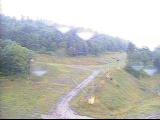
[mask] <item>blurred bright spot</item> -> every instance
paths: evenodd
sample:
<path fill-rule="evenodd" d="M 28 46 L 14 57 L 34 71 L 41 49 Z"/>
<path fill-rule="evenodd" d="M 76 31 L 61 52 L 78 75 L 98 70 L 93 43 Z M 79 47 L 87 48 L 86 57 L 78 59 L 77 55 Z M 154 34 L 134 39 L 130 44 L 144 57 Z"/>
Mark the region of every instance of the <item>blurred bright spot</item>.
<path fill-rule="evenodd" d="M 57 27 L 57 28 L 60 32 L 65 33 L 69 31 L 71 29 L 68 27 Z"/>
<path fill-rule="evenodd" d="M 95 33 L 89 32 L 84 32 L 86 31 L 77 33 L 78 36 L 84 40 L 87 40 L 91 38 L 94 34 Z"/>

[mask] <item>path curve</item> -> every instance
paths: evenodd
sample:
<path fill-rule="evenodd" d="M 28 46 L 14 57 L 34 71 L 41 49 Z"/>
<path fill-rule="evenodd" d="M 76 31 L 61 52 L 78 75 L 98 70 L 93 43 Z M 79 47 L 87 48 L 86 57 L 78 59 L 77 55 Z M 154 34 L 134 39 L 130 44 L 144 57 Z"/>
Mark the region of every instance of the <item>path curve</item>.
<path fill-rule="evenodd" d="M 83 81 L 76 87 L 70 91 L 67 95 L 63 97 L 61 101 L 59 102 L 55 111 L 56 112 L 54 112 L 50 115 L 42 115 L 41 118 L 46 119 L 59 119 L 57 118 L 62 119 L 94 119 L 86 116 L 81 116 L 77 114 L 71 109 L 69 104 L 72 99 L 77 95 L 78 95 L 78 93 L 84 89 L 90 82 L 94 81 L 96 76 L 102 71 L 100 70 L 95 70 L 90 76 Z"/>

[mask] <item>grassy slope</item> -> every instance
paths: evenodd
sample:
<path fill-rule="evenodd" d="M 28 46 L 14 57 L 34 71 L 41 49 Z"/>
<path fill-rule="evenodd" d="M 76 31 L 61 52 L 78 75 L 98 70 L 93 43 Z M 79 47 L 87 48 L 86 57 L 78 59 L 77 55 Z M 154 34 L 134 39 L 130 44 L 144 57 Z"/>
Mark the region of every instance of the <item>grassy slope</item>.
<path fill-rule="evenodd" d="M 87 95 L 83 93 L 73 101 L 72 105 L 75 110 L 81 114 L 82 114 L 98 118 L 127 118 L 141 116 L 160 110 L 159 106 L 160 104 L 159 100 L 160 98 L 156 95 L 149 92 L 144 89 L 149 88 L 155 91 L 155 88 L 159 88 L 159 81 L 160 76 L 156 76 L 147 80 L 141 80 L 139 81 L 135 78 L 126 72 L 122 70 L 116 70 L 117 66 L 124 66 L 125 62 L 125 54 L 115 53 L 116 54 L 110 54 L 104 55 L 97 57 L 92 56 L 82 57 L 60 57 L 45 55 L 37 55 L 34 62 L 32 64 L 32 69 L 45 69 L 49 72 L 42 77 L 36 77 L 32 75 L 31 80 L 27 80 L 23 78 L 10 76 L 11 77 L 0 77 L 0 96 L 1 118 L 40 118 L 40 114 L 46 114 L 53 108 L 63 95 L 67 93 L 71 89 L 76 86 L 74 85 L 73 80 L 78 83 L 89 75 L 92 72 L 90 71 L 72 67 L 72 65 L 82 65 L 86 68 L 94 69 L 100 67 L 107 67 L 104 64 L 106 60 L 111 60 L 111 57 L 117 57 L 122 59 L 119 63 L 113 62 L 110 66 L 112 71 L 113 81 L 109 81 L 105 79 L 104 74 L 102 74 L 98 77 L 96 82 L 97 86 L 96 97 L 96 104 L 92 105 L 88 105 L 85 98 L 83 98 Z M 86 91 L 91 87 L 93 86 L 89 86 Z"/>
<path fill-rule="evenodd" d="M 104 64 L 104 60 L 110 58 L 110 56 L 119 56 L 119 53 L 114 53 L 116 54 L 112 54 L 103 56 L 96 57 L 92 56 L 82 57 L 60 57 L 41 54 L 36 55 L 32 64 L 31 69 L 44 69 L 48 71 L 48 73 L 42 77 L 37 77 L 33 75 L 31 75 L 31 79 L 30 80 L 24 79 L 26 78 L 11 76 L 7 77 L 1 76 L 0 79 L 0 118 L 40 118 L 41 113 L 42 114 L 47 114 L 51 109 L 55 107 L 56 103 L 60 100 L 60 98 L 75 86 L 74 82 L 73 84 L 73 79 L 77 83 L 78 83 L 85 78 L 90 75 L 91 71 L 81 69 L 72 67 L 72 65 L 83 65 L 82 68 L 88 68 L 93 69 L 100 66 Z"/>
<path fill-rule="evenodd" d="M 80 114 L 83 115 L 98 118 L 142 118 L 151 114 L 160 112 L 160 96 L 158 96 L 156 92 L 159 88 L 160 91 L 160 75 L 139 80 L 134 77 L 122 69 L 115 69 L 115 64 L 118 66 L 119 65 L 123 66 L 125 64 L 119 64 L 113 63 L 114 65 L 111 65 L 111 75 L 113 79 L 112 81 L 110 80 L 106 80 L 105 75 L 103 74 L 99 75 L 99 76 L 94 84 L 97 86 L 93 89 L 93 85 L 87 87 L 85 90 L 88 93 L 81 93 L 76 99 L 72 101 L 72 108 Z M 96 96 L 95 103 L 96 104 L 90 105 L 87 102 L 86 96 L 90 94 Z M 95 92 L 90 92 L 91 90 L 95 90 Z"/>
<path fill-rule="evenodd" d="M 48 71 L 48 73 L 42 77 L 37 77 L 33 75 L 32 75 L 30 80 L 25 79 L 20 77 L 12 77 L 14 76 L 6 77 L 1 77 L 0 80 L 0 95 L 1 99 L 0 103 L 1 111 L 1 116 L 0 118 L 40 118 L 41 113 L 42 114 L 46 114 L 50 111 L 53 106 L 54 108 L 56 104 L 61 97 L 76 85 L 73 83 L 73 79 L 77 83 L 78 83 L 85 78 L 92 72 L 88 71 L 84 71 L 79 69 L 73 68 L 68 67 L 63 64 L 56 64 L 60 61 L 57 58 L 57 61 L 52 61 L 53 58 L 49 56 L 43 55 L 39 55 L 35 58 L 35 62 L 32 63 L 32 69 L 44 69 Z"/>

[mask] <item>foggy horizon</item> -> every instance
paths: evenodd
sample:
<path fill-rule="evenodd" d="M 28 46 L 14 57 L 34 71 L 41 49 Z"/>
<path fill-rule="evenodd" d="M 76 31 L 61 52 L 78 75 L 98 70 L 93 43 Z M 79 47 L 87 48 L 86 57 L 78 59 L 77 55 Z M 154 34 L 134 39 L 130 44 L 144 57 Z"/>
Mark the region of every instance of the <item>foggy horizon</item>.
<path fill-rule="evenodd" d="M 103 33 L 114 37 L 118 37 L 133 42 L 138 47 L 142 47 L 147 46 L 152 50 L 160 44 L 160 33 L 159 35 L 160 27 L 160 18 L 158 14 L 160 10 L 158 6 L 159 1 L 143 0 L 138 1 L 134 0 L 129 1 L 123 0 L 119 1 L 113 0 L 112 1 L 108 0 L 103 0 L 100 2 L 96 0 L 92 1 L 88 0 L 84 1 L 76 1 L 70 0 L 66 1 L 62 0 L 56 1 L 49 1 L 51 0 L 44 1 L 42 0 L 37 2 L 36 0 L 32 1 L 28 0 L 16 0 L 12 1 L 6 0 L 2 0 L 1 5 L 2 13 L 5 15 L 15 17 L 18 19 L 22 16 L 28 17 L 33 20 L 40 19 L 51 21 L 55 23 L 64 25 L 69 26 L 88 28 L 99 33 Z M 31 9 L 28 9 L 28 5 L 29 7 Z"/>
<path fill-rule="evenodd" d="M 69 0 L 0 0 L 0 85 L 0 118 L 4 119 L 92 119 L 160 119 L 160 12 L 160 0 Z"/>

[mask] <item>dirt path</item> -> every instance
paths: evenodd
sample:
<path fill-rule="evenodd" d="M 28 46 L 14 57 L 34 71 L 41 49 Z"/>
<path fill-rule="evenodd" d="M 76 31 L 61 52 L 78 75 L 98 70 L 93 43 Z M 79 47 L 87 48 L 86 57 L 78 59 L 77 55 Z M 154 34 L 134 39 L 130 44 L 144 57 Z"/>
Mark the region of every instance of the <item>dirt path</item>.
<path fill-rule="evenodd" d="M 60 102 L 59 102 L 55 111 L 56 112 L 54 112 L 50 115 L 42 115 L 41 117 L 44 119 L 57 119 L 55 118 L 59 119 L 57 118 L 62 119 L 77 119 L 75 118 L 80 119 L 92 119 L 92 118 L 84 116 L 77 115 L 72 109 L 71 109 L 69 104 L 72 99 L 77 95 L 78 95 L 79 92 L 83 90 L 81 89 L 84 89 L 88 84 L 94 80 L 95 80 L 95 77 L 102 71 L 100 70 L 95 70 L 91 75 L 82 82 L 75 88 L 69 92 L 66 96 L 64 96 Z"/>

